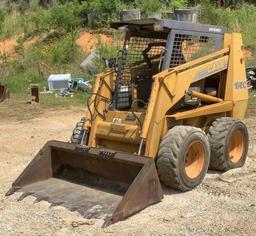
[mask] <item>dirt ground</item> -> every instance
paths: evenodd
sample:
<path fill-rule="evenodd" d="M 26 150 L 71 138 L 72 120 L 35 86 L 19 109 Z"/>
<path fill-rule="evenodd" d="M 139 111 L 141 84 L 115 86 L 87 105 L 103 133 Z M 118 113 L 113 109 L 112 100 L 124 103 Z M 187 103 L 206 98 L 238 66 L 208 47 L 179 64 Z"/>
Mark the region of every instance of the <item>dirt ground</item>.
<path fill-rule="evenodd" d="M 82 32 L 76 40 L 76 42 L 84 52 L 90 52 L 95 49 L 96 44 L 99 43 L 107 44 L 111 44 L 113 43 L 113 39 L 110 37 L 104 34 L 93 34 L 89 32 Z"/>
<path fill-rule="evenodd" d="M 118 235 L 137 236 L 146 235 L 256 235 L 256 229 L 256 119 L 252 118 L 245 120 L 249 128 L 251 141 L 248 161 L 242 169 L 233 170 L 223 174 L 215 172 L 209 172 L 202 185 L 190 192 L 180 193 L 164 187 L 164 198 L 161 203 L 149 207 L 137 214 L 122 222 L 117 223 L 101 230 L 102 221 L 94 219 L 90 220 L 83 219 L 77 212 L 71 212 L 60 206 L 49 208 L 49 203 L 43 201 L 39 203 L 33 203 L 35 199 L 29 196 L 20 202 L 16 201 L 20 195 L 19 192 L 7 198 L 4 196 L 13 181 L 25 167 L 47 140 L 52 139 L 67 141 L 76 122 L 83 114 L 83 110 L 76 108 L 72 108 L 64 110 L 44 110 L 37 106 L 27 105 L 13 106 L 11 101 L 0 104 L 0 235 Z"/>

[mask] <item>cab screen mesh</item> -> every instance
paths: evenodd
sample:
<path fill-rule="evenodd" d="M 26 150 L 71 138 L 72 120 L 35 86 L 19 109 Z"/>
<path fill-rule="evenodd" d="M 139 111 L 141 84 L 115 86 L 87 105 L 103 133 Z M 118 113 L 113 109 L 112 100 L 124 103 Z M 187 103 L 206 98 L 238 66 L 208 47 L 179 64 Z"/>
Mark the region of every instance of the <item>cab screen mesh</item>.
<path fill-rule="evenodd" d="M 215 51 L 215 46 L 216 42 L 215 38 L 207 36 L 201 36 L 185 34 L 175 34 L 170 64 L 170 67 L 174 67 L 185 63 L 191 61 L 200 57 L 205 56 Z"/>

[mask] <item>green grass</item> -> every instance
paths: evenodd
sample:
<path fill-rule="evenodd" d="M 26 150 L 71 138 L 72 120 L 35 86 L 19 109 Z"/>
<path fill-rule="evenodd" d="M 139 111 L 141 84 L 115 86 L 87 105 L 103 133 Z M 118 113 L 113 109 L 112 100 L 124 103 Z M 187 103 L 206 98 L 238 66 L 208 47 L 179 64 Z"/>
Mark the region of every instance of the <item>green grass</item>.
<path fill-rule="evenodd" d="M 24 47 L 24 43 L 26 40 L 26 34 L 24 37 L 20 37 L 16 49 L 15 59 L 6 58 L 5 62 L 1 64 L 0 71 L 0 81 L 6 84 L 11 91 L 12 97 L 20 99 L 29 100 L 30 94 L 30 84 L 38 84 L 41 92 L 46 88 L 48 83 L 47 81 L 49 74 L 56 74 L 71 73 L 73 78 L 83 78 L 86 80 L 93 80 L 94 76 L 89 75 L 80 70 L 79 65 L 87 55 L 87 52 L 82 52 L 76 44 L 74 35 L 72 33 L 68 33 L 61 36 L 47 40 L 37 42 L 26 49 Z M 66 106 L 72 105 L 77 106 L 85 106 L 87 94 L 76 92 L 72 98 L 70 97 L 61 98 L 51 94 L 41 94 L 41 105 L 45 107 Z M 120 35 L 118 34 L 113 36 L 116 44 L 110 45 L 105 44 L 98 39 L 96 47 L 98 50 L 97 57 L 95 58 L 94 65 L 98 72 L 104 71 L 102 63 L 102 58 L 109 58 L 117 56 L 118 49 L 120 49 Z M 43 64 L 48 66 L 38 66 Z"/>
<path fill-rule="evenodd" d="M 27 61 L 17 60 L 16 61 L 8 62 L 2 68 L 2 70 L 8 72 L 0 77 L 0 81 L 5 84 L 6 84 L 11 93 L 11 98 L 13 99 L 26 101 L 30 101 L 30 84 L 39 84 L 39 91 L 44 91 L 48 84 L 48 79 L 49 73 L 45 72 L 42 77 L 39 74 L 37 67 L 31 63 L 29 65 Z M 40 94 L 40 102 L 41 106 L 45 107 L 60 107 L 77 106 L 86 107 L 86 100 L 88 93 L 77 91 L 73 94 L 73 97 L 55 97 L 55 94 L 57 94 L 60 92 L 55 90 L 53 94 Z M 84 74 L 79 72 L 78 68 L 72 64 L 69 66 L 59 67 L 58 73 L 64 73 L 68 72 L 77 77 L 81 77 L 85 78 Z M 1 68 L 0 71 L 1 74 Z"/>
<path fill-rule="evenodd" d="M 255 108 L 256 110 L 256 90 L 255 89 L 251 89 L 249 92 L 249 95 L 248 108 Z"/>
<path fill-rule="evenodd" d="M 47 78 L 40 78 L 34 74 L 33 70 L 27 70 L 27 71 L 18 75 L 12 75 L 0 80 L 5 84 L 6 84 L 11 93 L 11 97 L 12 99 L 28 101 L 31 99 L 30 94 L 30 84 L 38 84 L 40 92 L 44 91 L 47 86 Z M 40 93 L 40 103 L 44 108 L 51 107 L 60 107 L 77 106 L 86 107 L 86 99 L 89 94 L 81 91 L 76 91 L 73 93 L 73 97 L 57 97 L 55 96 L 61 92 L 57 90 L 50 94 Z"/>
<path fill-rule="evenodd" d="M 30 100 L 30 84 L 38 84 L 41 91 L 47 86 L 47 79 L 50 73 L 70 73 L 78 77 L 88 78 L 88 76 L 79 70 L 79 65 L 85 57 L 74 42 L 74 40 L 80 30 L 84 30 L 84 18 L 80 14 L 89 6 L 85 2 L 83 6 L 77 2 L 60 5 L 55 5 L 47 9 L 43 9 L 37 6 L 22 13 L 16 7 L 9 13 L 5 10 L 4 20 L 1 25 L 0 38 L 4 38 L 17 35 L 23 31 L 27 35 L 20 39 L 18 47 L 16 49 L 17 54 L 15 60 L 9 58 L 5 58 L 5 63 L 0 65 L 0 81 L 6 83 L 14 99 L 19 99 Z M 205 0 L 202 4 L 202 11 L 200 19 L 201 23 L 205 23 L 228 26 L 229 32 L 242 32 L 244 44 L 249 47 L 253 52 L 254 56 L 247 61 L 247 65 L 254 65 L 256 60 L 255 50 L 256 48 L 256 5 L 243 4 L 234 9 L 227 9 L 217 8 Z M 69 97 L 65 98 L 56 98 L 54 94 L 40 94 L 41 105 L 45 107 L 70 106 L 85 106 L 85 102 L 87 95 L 80 92 L 76 92 L 73 98 Z M 120 46 L 121 36 L 117 34 L 116 39 L 117 45 L 105 45 L 100 41 L 97 46 L 98 50 L 98 56 L 94 63 L 101 72 L 103 69 L 100 59 L 104 58 L 115 57 Z M 46 34 L 52 30 L 57 30 L 63 33 L 64 31 L 64 36 L 43 42 L 39 42 L 29 47 L 29 50 L 24 50 L 24 41 L 26 36 Z M 39 75 L 38 66 L 38 60 L 50 66 L 51 71 L 43 70 L 43 75 Z M 173 4 L 180 2 L 185 6 L 188 1 L 172 1 Z M 94 30 L 101 32 L 105 29 L 100 27 Z M 112 31 L 108 30 L 113 37 Z M 103 23 L 106 24 L 105 18 Z M 156 4 L 151 1 L 154 6 Z"/>
<path fill-rule="evenodd" d="M 23 32 L 23 29 L 20 23 L 21 19 L 20 20 L 20 15 L 17 11 L 13 11 L 11 14 L 7 14 L 6 12 L 4 19 L 2 23 L 2 25 L 0 33 L 0 38 L 7 38 L 11 36 L 15 35 L 18 33 Z"/>
<path fill-rule="evenodd" d="M 30 99 L 30 84 L 38 84 L 41 92 L 49 85 L 47 80 L 49 75 L 54 73 L 58 74 L 67 73 L 71 73 L 74 78 L 82 78 L 89 79 L 88 75 L 79 70 L 79 65 L 84 58 L 84 54 L 79 50 L 78 46 L 74 42 L 71 34 L 67 34 L 58 38 L 54 38 L 45 42 L 38 42 L 32 45 L 27 49 L 25 51 L 23 43 L 25 39 L 21 38 L 17 41 L 21 42 L 16 49 L 15 59 L 7 58 L 4 63 L 1 64 L 0 71 L 0 81 L 7 85 L 14 99 L 21 99 L 25 101 Z M 85 103 L 87 95 L 81 92 L 77 92 L 71 97 L 58 97 L 56 98 L 54 94 L 40 94 L 40 104 L 45 107 L 68 106 L 85 106 Z M 43 67 L 39 66 L 39 62 L 47 65 L 47 67 Z"/>
<path fill-rule="evenodd" d="M 11 93 L 11 99 L 17 100 L 21 100 L 25 102 L 30 101 L 31 97 L 30 96 L 30 84 L 39 84 L 39 92 L 44 91 L 44 88 L 47 87 L 47 78 L 40 78 L 33 73 L 33 70 L 29 70 L 25 72 L 18 75 L 12 75 L 0 80 L 5 84 L 6 84 Z M 86 100 L 88 93 L 77 91 L 73 92 L 73 97 L 55 97 L 60 91 L 56 90 L 51 94 L 40 93 L 40 102 L 41 106 L 45 108 L 60 107 L 66 107 L 73 106 L 86 107 Z"/>
<path fill-rule="evenodd" d="M 256 60 L 256 30 L 255 32 L 256 24 L 256 6 L 251 4 L 243 4 L 239 5 L 234 9 L 229 9 L 217 8 L 213 5 L 205 2 L 202 6 L 202 11 L 200 19 L 201 22 L 204 23 L 219 25 L 227 27 L 229 32 L 237 32 L 241 33 L 243 38 L 243 42 L 246 47 L 250 47 L 253 53 L 253 57 L 247 60 L 246 65 L 254 65 Z"/>
<path fill-rule="evenodd" d="M 256 115 L 256 91 L 255 89 L 251 89 L 249 92 L 249 98 L 247 108 L 247 112 L 246 117 L 255 117 Z"/>
<path fill-rule="evenodd" d="M 55 94 L 57 94 L 60 92 L 56 92 L 52 94 L 40 94 L 40 102 L 41 106 L 45 108 L 64 107 L 74 106 L 81 107 L 86 107 L 86 98 L 89 95 L 83 92 L 78 91 L 73 94 L 73 97 L 55 97 Z"/>

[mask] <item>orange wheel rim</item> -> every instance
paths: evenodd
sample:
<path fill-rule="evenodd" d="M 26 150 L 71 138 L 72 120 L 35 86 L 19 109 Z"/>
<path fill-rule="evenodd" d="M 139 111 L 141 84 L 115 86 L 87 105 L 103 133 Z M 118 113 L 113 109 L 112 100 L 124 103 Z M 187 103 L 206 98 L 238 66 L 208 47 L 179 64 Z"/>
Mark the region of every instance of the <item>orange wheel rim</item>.
<path fill-rule="evenodd" d="M 191 143 L 185 155 L 185 172 L 188 177 L 192 179 L 193 179 L 199 176 L 204 166 L 205 156 L 205 150 L 204 145 L 203 143 L 199 141 L 194 141 L 196 142 Z"/>
<path fill-rule="evenodd" d="M 241 130 L 235 130 L 232 134 L 229 140 L 228 149 L 228 157 L 231 162 L 236 163 L 241 159 L 244 151 L 244 138 L 243 134 Z"/>

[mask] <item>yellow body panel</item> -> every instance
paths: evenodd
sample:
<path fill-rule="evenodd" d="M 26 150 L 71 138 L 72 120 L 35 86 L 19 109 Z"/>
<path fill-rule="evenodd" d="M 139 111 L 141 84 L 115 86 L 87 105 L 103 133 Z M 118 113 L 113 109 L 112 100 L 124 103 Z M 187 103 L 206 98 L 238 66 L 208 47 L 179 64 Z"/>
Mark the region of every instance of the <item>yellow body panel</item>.
<path fill-rule="evenodd" d="M 118 141 L 122 140 L 123 142 L 130 143 L 138 143 L 140 139 L 138 126 L 137 125 L 119 124 L 115 124 L 111 122 L 99 122 L 97 128 L 96 137 L 100 139 L 106 139 L 114 141 Z"/>
<path fill-rule="evenodd" d="M 231 116 L 236 118 L 243 119 L 246 111 L 248 99 L 248 93 L 246 77 L 245 64 L 245 60 L 243 52 L 243 47 L 241 34 L 235 33 L 231 34 L 226 34 L 224 40 L 224 45 L 230 47 L 229 63 L 228 67 L 227 76 L 226 82 L 225 95 L 224 99 L 233 101 L 235 105 L 230 115 Z"/>

